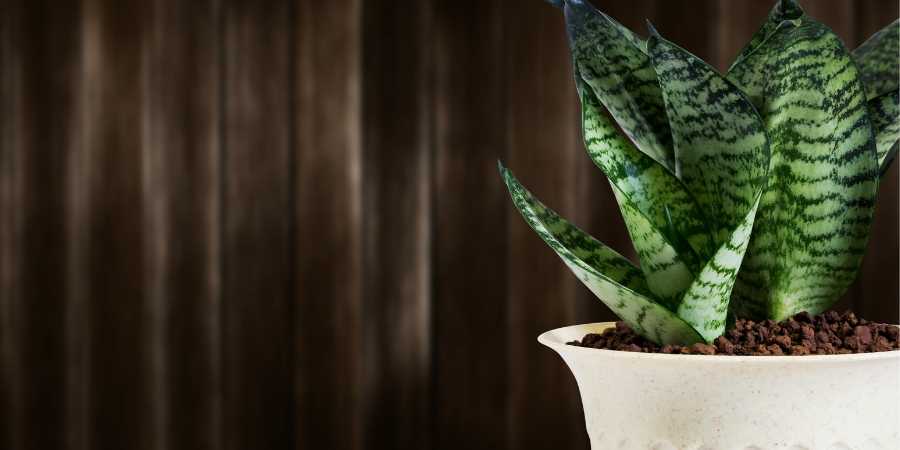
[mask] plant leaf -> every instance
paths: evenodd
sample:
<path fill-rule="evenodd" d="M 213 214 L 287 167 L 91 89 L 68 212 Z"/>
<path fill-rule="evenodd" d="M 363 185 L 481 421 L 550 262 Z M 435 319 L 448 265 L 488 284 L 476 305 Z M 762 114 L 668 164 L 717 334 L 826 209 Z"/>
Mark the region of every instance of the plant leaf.
<path fill-rule="evenodd" d="M 674 314 L 648 297 L 649 293 L 641 272 L 628 260 L 576 228 L 541 203 L 517 181 L 509 170 L 500 165 L 500 170 L 515 205 L 531 228 L 550 246 L 582 282 L 621 319 L 627 323 L 639 334 L 659 344 L 699 342 L 701 339 L 697 332 Z"/>
<path fill-rule="evenodd" d="M 898 139 L 900 139 L 900 91 L 894 90 L 868 101 L 869 114 L 875 133 L 879 167 L 879 171 L 882 176 L 886 173 L 896 156 L 898 148 Z"/>
<path fill-rule="evenodd" d="M 676 311 L 679 316 L 700 333 L 707 342 L 711 342 L 717 337 L 723 334 L 725 330 L 730 298 L 750 239 L 761 195 L 759 191 L 756 200 L 739 225 L 731 232 L 728 240 L 723 243 L 713 258 L 709 260 L 685 293 Z"/>
<path fill-rule="evenodd" d="M 744 221 L 747 213 L 753 206 L 766 178 L 769 161 L 769 147 L 763 121 L 753 106 L 743 93 L 702 60 L 656 34 L 649 39 L 648 48 L 661 86 L 675 146 L 676 173 L 714 224 L 717 246 L 728 240 L 736 226 Z"/>
<path fill-rule="evenodd" d="M 900 77 L 900 20 L 897 20 L 876 33 L 854 51 L 852 55 L 860 71 L 862 82 L 867 94 L 867 99 L 871 100 L 880 96 L 897 90 Z"/>
<path fill-rule="evenodd" d="M 675 249 L 690 265 L 692 261 L 701 261 L 711 256 L 715 250 L 712 235 L 708 229 L 705 215 L 691 195 L 677 178 L 659 163 L 636 149 L 631 143 L 622 136 L 606 116 L 591 89 L 582 84 L 579 89 L 582 106 L 582 120 L 585 143 L 589 156 L 620 192 L 620 206 L 623 199 L 646 217 L 654 228 L 662 233 Z"/>
<path fill-rule="evenodd" d="M 656 81 L 656 75 L 644 50 L 645 43 L 642 39 L 607 15 L 597 10 L 583 0 L 567 0 L 564 8 L 576 79 L 581 79 L 592 87 L 598 98 L 637 148 L 670 170 L 674 170 L 674 163 L 669 126 L 666 120 L 662 97 Z"/>
<path fill-rule="evenodd" d="M 876 33 L 854 51 L 852 55 L 860 71 L 862 80 L 869 102 L 869 112 L 875 132 L 881 174 L 885 174 L 897 152 L 897 143 L 900 136 L 900 124 L 897 119 L 900 112 L 898 89 L 898 79 L 900 79 L 900 20 L 897 20 Z"/>
<path fill-rule="evenodd" d="M 778 1 L 770 12 L 766 21 L 754 35 L 732 64 L 728 71 L 727 78 L 744 92 L 757 108 L 761 108 L 763 91 L 765 83 L 764 63 L 765 55 L 757 54 L 766 47 L 767 42 L 776 31 L 782 28 L 795 26 L 797 20 L 803 16 L 804 12 L 797 2 L 792 0 Z"/>
<path fill-rule="evenodd" d="M 676 310 L 681 295 L 690 285 L 694 278 L 694 273 L 699 270 L 697 260 L 686 261 L 684 256 L 695 258 L 692 251 L 680 254 L 667 239 L 651 222 L 645 215 L 635 208 L 615 185 L 611 183 L 632 241 L 640 260 L 640 267 L 644 274 L 649 289 L 654 295 L 657 302 L 665 306 L 672 311 Z"/>
<path fill-rule="evenodd" d="M 804 15 L 804 11 L 795 0 L 786 0 L 777 2 L 768 15 L 767 19 L 739 54 L 732 66 L 738 65 L 742 59 L 756 51 L 776 30 L 784 21 L 789 21 L 798 19 Z"/>
<path fill-rule="evenodd" d="M 755 51 L 767 76 L 761 113 L 765 119 L 772 155 L 767 189 L 762 198 L 750 246 L 735 287 L 732 309 L 737 316 L 782 319 L 798 311 L 821 312 L 833 303 L 854 279 L 866 246 L 876 193 L 878 168 L 875 141 L 865 97 L 856 66 L 838 38 L 826 27 L 806 16 L 797 27 L 779 28 L 767 41 L 762 51 Z"/>

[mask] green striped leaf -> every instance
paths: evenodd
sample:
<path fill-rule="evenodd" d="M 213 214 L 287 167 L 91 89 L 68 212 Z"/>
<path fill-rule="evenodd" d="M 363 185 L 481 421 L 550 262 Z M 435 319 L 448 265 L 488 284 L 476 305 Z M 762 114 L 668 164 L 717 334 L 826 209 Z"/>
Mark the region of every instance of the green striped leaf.
<path fill-rule="evenodd" d="M 610 17 L 597 10 L 583 0 L 567 0 L 564 9 L 576 77 L 590 85 L 600 101 L 638 149 L 670 170 L 674 170 L 674 156 L 672 152 L 671 137 L 662 99 L 655 73 L 645 52 L 643 39 L 633 33 Z"/>
<path fill-rule="evenodd" d="M 718 245 L 726 241 L 737 225 L 743 222 L 748 211 L 752 208 L 765 181 L 769 160 L 769 147 L 763 122 L 756 110 L 743 93 L 702 60 L 658 35 L 652 35 L 648 42 L 648 48 L 661 86 L 675 146 L 676 173 L 712 222 Z"/>
<path fill-rule="evenodd" d="M 869 100 L 897 90 L 900 77 L 900 19 L 892 23 L 873 35 L 852 53 L 853 58 L 856 62 L 861 74 L 861 79 Z"/>
<path fill-rule="evenodd" d="M 632 242 L 640 260 L 640 267 L 644 274 L 649 290 L 654 294 L 656 301 L 674 312 L 682 293 L 691 285 L 698 262 L 694 260 L 686 261 L 666 238 L 651 222 L 646 216 L 634 207 L 616 186 L 612 184 L 613 191 L 617 199 Z M 693 253 L 689 251 L 690 257 L 694 257 Z"/>
<path fill-rule="evenodd" d="M 869 114 L 875 133 L 879 167 L 882 176 L 886 173 L 896 156 L 898 148 L 898 139 L 900 139 L 900 91 L 894 90 L 868 101 Z"/>
<path fill-rule="evenodd" d="M 660 164 L 639 151 L 621 135 L 605 114 L 590 88 L 582 84 L 579 90 L 581 98 L 583 131 L 587 152 L 591 158 L 620 192 L 620 204 L 626 202 L 646 217 L 654 229 L 659 230 L 678 253 L 689 265 L 696 267 L 714 253 L 715 249 L 712 234 L 707 227 L 707 220 L 704 213 L 682 183 L 670 172 Z"/>
<path fill-rule="evenodd" d="M 765 120 L 772 154 L 767 189 L 762 198 L 752 239 L 735 288 L 732 311 L 741 316 L 781 319 L 797 311 L 820 312 L 832 304 L 846 289 L 855 277 L 865 248 L 874 205 L 878 171 L 875 141 L 865 97 L 856 66 L 838 38 L 825 26 L 805 16 L 796 27 L 780 28 L 754 54 L 761 57 L 766 78 L 764 101 L 761 112 Z"/>
<path fill-rule="evenodd" d="M 852 53 L 861 74 L 861 78 L 869 101 L 869 112 L 875 132 L 881 174 L 887 171 L 897 152 L 897 144 L 900 133 L 898 98 L 898 79 L 900 79 L 900 19 L 892 23 L 873 35 Z"/>
<path fill-rule="evenodd" d="M 727 78 L 744 92 L 754 105 L 758 108 L 762 107 L 763 91 L 766 77 L 765 72 L 766 49 L 768 40 L 779 30 L 796 26 L 804 13 L 796 1 L 779 1 L 773 8 L 766 21 L 754 35 L 751 40 L 738 56 L 728 71 Z"/>
<path fill-rule="evenodd" d="M 727 241 L 723 243 L 712 259 L 710 259 L 685 293 L 676 311 L 678 315 L 696 330 L 707 342 L 711 342 L 725 331 L 730 299 L 751 235 L 761 193 L 760 191 L 750 210 L 746 214 L 741 222 L 731 233 Z"/>
<path fill-rule="evenodd" d="M 751 38 L 751 39 L 745 47 L 739 54 L 732 66 L 733 67 L 741 63 L 742 60 L 760 48 L 784 21 L 789 21 L 798 19 L 804 15 L 804 12 L 798 3 L 794 0 L 788 0 L 786 1 L 778 1 L 770 12 L 766 20 L 760 28 Z"/>
<path fill-rule="evenodd" d="M 673 313 L 651 299 L 642 273 L 626 259 L 573 226 L 541 203 L 517 181 L 509 170 L 500 165 L 500 170 L 515 205 L 531 228 L 551 247 L 581 281 L 622 320 L 630 325 L 636 332 L 653 341 L 662 344 L 687 343 L 699 342 L 701 338 L 693 329 Z"/>

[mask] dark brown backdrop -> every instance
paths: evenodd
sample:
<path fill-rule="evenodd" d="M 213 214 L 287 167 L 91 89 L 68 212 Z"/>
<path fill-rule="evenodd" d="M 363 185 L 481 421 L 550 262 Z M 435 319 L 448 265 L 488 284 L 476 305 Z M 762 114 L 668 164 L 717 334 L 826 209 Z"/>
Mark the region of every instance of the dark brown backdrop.
<path fill-rule="evenodd" d="M 603 178 L 584 155 L 578 134 L 578 114 L 560 13 L 538 0 L 99 1 L 0 0 L 0 447 L 11 449 L 587 449 L 576 386 L 561 361 L 534 341 L 538 333 L 548 328 L 611 317 L 519 219 L 495 171 L 501 157 L 542 199 L 603 240 L 628 253 L 627 235 Z M 634 28 L 650 17 L 662 33 L 723 68 L 765 17 L 770 1 L 624 0 L 600 2 L 603 8 Z M 896 164 L 881 189 L 880 207 L 864 272 L 844 302 L 872 319 L 895 320 L 898 312 L 898 168 Z M 895 0 L 807 0 L 804 5 L 853 45 L 898 16 Z"/>

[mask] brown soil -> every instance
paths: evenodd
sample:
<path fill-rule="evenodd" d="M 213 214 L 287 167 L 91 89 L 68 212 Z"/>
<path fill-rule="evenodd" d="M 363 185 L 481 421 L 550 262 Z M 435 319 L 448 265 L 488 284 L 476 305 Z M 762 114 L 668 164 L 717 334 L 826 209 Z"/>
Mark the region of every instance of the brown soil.
<path fill-rule="evenodd" d="M 871 322 L 858 318 L 851 312 L 839 313 L 831 311 L 813 317 L 804 312 L 778 323 L 770 320 L 760 322 L 738 319 L 732 328 L 711 344 L 700 343 L 689 346 L 668 345 L 660 346 L 637 335 L 624 322 L 617 322 L 615 328 L 610 328 L 599 334 L 588 334 L 580 341 L 569 342 L 569 345 L 621 351 L 672 354 L 733 355 L 767 356 L 778 355 L 822 355 L 879 352 L 900 349 L 900 329 L 895 325 Z"/>

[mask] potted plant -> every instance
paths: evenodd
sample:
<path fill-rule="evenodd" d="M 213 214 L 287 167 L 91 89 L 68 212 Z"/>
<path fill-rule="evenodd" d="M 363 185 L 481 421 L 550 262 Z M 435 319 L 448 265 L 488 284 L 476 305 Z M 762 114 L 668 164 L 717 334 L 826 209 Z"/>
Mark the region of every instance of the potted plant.
<path fill-rule="evenodd" d="M 645 40 L 582 0 L 555 1 L 565 11 L 587 154 L 609 179 L 640 262 L 638 266 L 566 221 L 538 201 L 501 165 L 499 170 L 522 217 L 577 276 L 623 322 L 571 326 L 543 333 L 538 340 L 559 353 L 574 373 L 582 398 L 588 432 L 593 449 L 900 449 L 900 352 L 876 352 L 897 348 L 897 328 L 826 311 L 855 279 L 867 241 L 880 177 L 894 158 L 900 136 L 898 78 L 899 22 L 892 23 L 851 53 L 830 29 L 806 15 L 794 0 L 781 0 L 725 75 L 651 29 Z"/>

